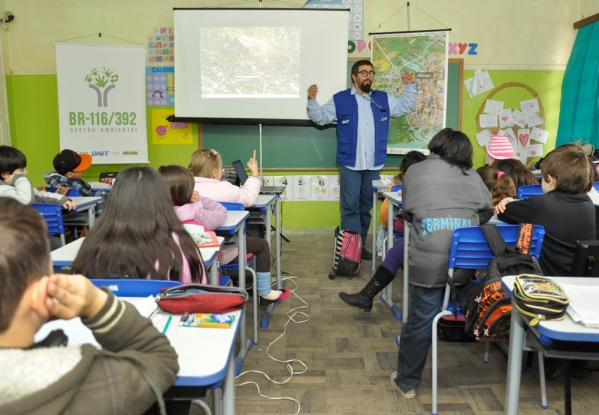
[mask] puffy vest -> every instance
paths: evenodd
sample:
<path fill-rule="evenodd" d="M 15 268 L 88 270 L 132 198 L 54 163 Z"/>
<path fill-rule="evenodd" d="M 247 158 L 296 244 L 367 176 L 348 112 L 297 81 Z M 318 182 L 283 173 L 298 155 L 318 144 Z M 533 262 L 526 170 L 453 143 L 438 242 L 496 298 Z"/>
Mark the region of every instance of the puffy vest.
<path fill-rule="evenodd" d="M 351 88 L 336 94 L 333 97 L 336 109 L 338 146 L 337 147 L 337 164 L 347 166 L 355 166 L 358 135 L 358 107 L 355 96 L 351 94 Z M 390 112 L 387 94 L 381 91 L 372 90 L 371 97 L 378 106 L 371 102 L 375 131 L 375 141 L 374 164 L 375 166 L 384 164 L 386 159 L 389 126 L 390 120 Z"/>

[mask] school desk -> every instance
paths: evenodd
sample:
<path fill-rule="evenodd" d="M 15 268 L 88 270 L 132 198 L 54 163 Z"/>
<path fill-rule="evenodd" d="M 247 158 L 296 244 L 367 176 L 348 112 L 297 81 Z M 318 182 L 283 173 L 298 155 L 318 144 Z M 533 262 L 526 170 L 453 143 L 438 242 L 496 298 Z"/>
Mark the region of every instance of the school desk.
<path fill-rule="evenodd" d="M 91 186 L 91 190 L 95 192 L 98 191 L 110 192 L 112 188 L 112 185 L 106 183 L 96 182 L 89 182 L 87 183 Z"/>
<path fill-rule="evenodd" d="M 536 327 L 529 327 L 530 318 L 521 314 L 513 307 L 511 315 L 511 320 L 505 405 L 504 410 L 506 415 L 517 415 L 518 411 L 523 350 L 525 345 L 534 350 L 541 351 L 544 356 L 563 359 L 567 359 L 566 372 L 569 372 L 569 360 L 573 359 L 586 360 L 599 360 L 599 347 L 585 347 L 599 342 L 599 329 L 589 328 L 574 322 L 567 313 L 563 320 L 555 320 L 541 321 Z M 599 287 L 599 278 L 573 277 L 549 277 L 559 283 L 589 287 Z M 571 414 L 571 402 L 570 379 L 569 374 L 564 373 L 564 402 L 565 414 Z M 515 276 L 502 277 L 502 286 L 511 297 L 514 285 Z M 555 341 L 560 341 L 559 351 L 555 345 Z M 533 335 L 525 336 L 526 332 Z"/>
<path fill-rule="evenodd" d="M 377 222 L 378 212 L 377 205 L 377 201 L 379 190 L 386 190 L 391 183 L 386 183 L 382 180 L 372 180 L 373 194 L 373 211 L 372 218 L 373 228 L 372 247 L 372 251 L 373 257 L 371 263 L 371 278 L 376 271 L 376 253 L 377 231 L 378 233 Z"/>
<path fill-rule="evenodd" d="M 223 233 L 229 236 L 237 235 L 238 254 L 239 286 L 245 289 L 245 265 L 247 256 L 245 242 L 245 222 L 249 215 L 249 211 L 236 211 L 232 210 L 227 212 L 227 218 L 224 224 L 217 228 L 215 232 Z M 252 339 L 246 338 L 245 314 L 242 314 L 240 325 L 240 349 L 236 359 L 236 373 L 240 373 L 243 362 L 248 350 L 252 348 Z"/>
<path fill-rule="evenodd" d="M 230 313 L 236 316 L 231 329 L 199 328 L 179 327 L 180 315 L 173 315 L 165 333 L 178 355 L 179 371 L 173 387 L 165 395 L 177 394 L 177 387 L 210 387 L 222 381 L 221 386 L 223 390 L 223 414 L 228 415 L 235 415 L 235 367 L 233 358 L 235 339 L 243 312 L 241 310 Z M 69 320 L 57 320 L 44 324 L 35 335 L 35 342 L 43 339 L 53 330 L 62 329 L 69 338 L 69 346 L 87 343 L 100 347 L 90 330 L 82 324 L 80 318 Z M 149 315 L 155 327 L 159 330 L 163 330 L 170 314 L 157 308 L 154 302 L 154 312 L 148 309 L 148 298 L 130 297 L 120 297 L 119 299 L 133 304 L 139 310 L 141 315 Z"/>
<path fill-rule="evenodd" d="M 77 206 L 75 214 L 86 211 L 88 212 L 88 220 L 87 224 L 90 230 L 92 229 L 95 223 L 95 219 L 96 209 L 97 204 L 103 200 L 102 198 L 98 197 L 69 197 Z M 64 217 L 66 218 L 65 225 L 68 220 L 68 215 Z"/>
<path fill-rule="evenodd" d="M 76 240 L 58 249 L 51 252 L 52 263 L 55 270 L 59 270 L 65 267 L 70 267 L 76 257 L 85 238 L 84 237 Z M 200 248 L 200 252 L 204 263 L 209 272 L 209 281 L 211 285 L 218 285 L 218 266 L 216 261 L 220 247 L 213 247 L 211 248 Z M 220 237 L 216 237 L 222 246 L 224 238 Z"/>
<path fill-rule="evenodd" d="M 256 203 L 252 207 L 248 208 L 249 210 L 256 209 L 264 213 L 265 213 L 265 223 L 266 231 L 265 236 L 272 253 L 271 241 L 270 243 L 271 225 L 271 216 L 272 206 L 274 202 L 275 214 L 275 241 L 276 263 L 276 267 L 277 289 L 282 288 L 281 279 L 280 253 L 281 249 L 280 208 L 280 194 L 272 195 L 260 194 L 257 199 Z M 271 314 L 274 307 L 274 303 L 267 306 L 266 311 L 260 323 L 261 328 L 268 328 Z"/>
<path fill-rule="evenodd" d="M 409 241 L 409 233 L 410 231 L 408 222 L 406 220 L 404 227 L 404 275 L 403 306 L 403 313 L 392 301 L 392 282 L 383 290 L 383 294 L 381 296 L 381 300 L 384 304 L 388 305 L 396 319 L 401 320 L 406 318 L 408 313 L 408 295 L 409 284 L 407 260 L 407 249 Z M 396 192 L 383 192 L 383 196 L 388 200 L 389 204 L 387 222 L 388 220 L 388 225 L 387 252 L 393 247 L 393 222 L 396 210 L 401 209 L 402 203 L 402 196 Z"/>

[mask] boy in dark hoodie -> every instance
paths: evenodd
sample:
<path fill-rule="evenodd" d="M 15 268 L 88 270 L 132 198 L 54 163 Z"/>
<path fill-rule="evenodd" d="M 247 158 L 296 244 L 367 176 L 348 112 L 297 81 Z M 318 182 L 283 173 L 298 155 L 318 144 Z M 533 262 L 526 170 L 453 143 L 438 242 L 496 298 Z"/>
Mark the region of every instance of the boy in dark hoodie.
<path fill-rule="evenodd" d="M 0 316 L 0 365 L 2 372 L 0 383 L 0 413 L 4 415 L 27 414 L 31 415 L 86 414 L 143 414 L 157 399 L 164 414 L 162 395 L 174 381 L 179 369 L 176 353 L 166 337 L 157 330 L 149 319 L 141 316 L 133 305 L 120 301 L 109 289 L 97 289 L 84 275 L 52 275 L 48 241 L 43 220 L 37 212 L 13 199 L 0 198 Z M 89 344 L 65 347 L 48 347 L 43 344 L 34 344 L 34 335 L 42 325 L 50 319 L 71 319 L 78 317 L 91 331 L 103 349 L 99 350 Z M 27 260 L 23 260 L 23 253 L 27 253 Z"/>

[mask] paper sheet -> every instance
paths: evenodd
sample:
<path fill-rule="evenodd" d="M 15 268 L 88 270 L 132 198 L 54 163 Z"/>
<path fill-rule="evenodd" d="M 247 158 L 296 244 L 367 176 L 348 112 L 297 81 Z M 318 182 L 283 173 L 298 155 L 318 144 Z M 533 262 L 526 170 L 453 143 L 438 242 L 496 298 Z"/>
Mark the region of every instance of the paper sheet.
<path fill-rule="evenodd" d="M 127 298 L 122 300 L 134 305 L 133 306 L 137 309 L 140 314 L 145 317 L 149 317 L 153 312 L 157 310 L 157 304 L 154 296 L 147 296 L 149 297 L 132 298 L 134 297 Z"/>
<path fill-rule="evenodd" d="M 484 108 L 484 113 L 488 114 L 492 114 L 499 115 L 500 113 L 503 109 L 504 103 L 501 101 L 490 100 L 486 100 L 485 109 Z"/>
<path fill-rule="evenodd" d="M 534 127 L 545 123 L 545 121 L 541 115 L 537 113 L 529 113 L 528 116 L 527 121 L 527 125 L 530 127 Z"/>
<path fill-rule="evenodd" d="M 518 147 L 517 152 L 516 150 L 516 155 L 521 161 L 524 165 L 526 165 L 528 157 L 529 157 L 529 148 L 527 147 Z"/>
<path fill-rule="evenodd" d="M 486 129 L 476 134 L 476 137 L 477 141 L 481 147 L 488 145 L 491 139 L 492 133 L 490 130 Z"/>
<path fill-rule="evenodd" d="M 479 123 L 481 128 L 493 128 L 498 126 L 498 124 L 497 115 L 491 114 L 482 114 L 480 115 L 479 116 Z"/>
<path fill-rule="evenodd" d="M 499 119 L 499 127 L 501 128 L 505 128 L 510 127 L 514 125 L 512 117 L 512 110 L 508 108 L 506 109 L 502 109 L 499 113 L 498 115 Z"/>
<path fill-rule="evenodd" d="M 523 113 L 535 113 L 539 111 L 539 107 L 538 100 L 537 98 L 533 98 L 533 99 L 521 101 L 520 103 L 521 107 Z"/>
<path fill-rule="evenodd" d="M 531 144 L 529 148 L 529 157 L 541 157 L 544 155 L 543 152 L 543 145 L 541 144 Z"/>
<path fill-rule="evenodd" d="M 531 133 L 531 139 L 543 144 L 545 144 L 547 140 L 549 133 L 550 132 L 534 127 L 533 126 Z"/>
<path fill-rule="evenodd" d="M 560 285 L 566 293 L 570 300 L 570 304 L 568 308 L 568 312 L 575 321 L 577 320 L 572 317 L 571 311 L 572 309 L 580 319 L 579 321 L 586 326 L 591 327 L 599 327 L 599 303 L 596 298 L 599 298 L 599 286 L 581 286 L 570 284 L 560 283 Z"/>
<path fill-rule="evenodd" d="M 475 76 L 464 81 L 464 83 L 468 91 L 470 98 L 472 98 L 494 88 L 494 86 L 489 74 L 488 71 L 482 71 L 478 68 L 475 72 Z M 475 78 L 478 82 L 474 83 Z"/>
<path fill-rule="evenodd" d="M 512 114 L 512 119 L 514 124 L 519 126 L 521 128 L 525 128 L 527 122 L 526 118 L 522 112 L 516 109 L 515 109 Z"/>
<path fill-rule="evenodd" d="M 518 129 L 518 145 L 526 148 L 530 146 L 530 129 Z"/>

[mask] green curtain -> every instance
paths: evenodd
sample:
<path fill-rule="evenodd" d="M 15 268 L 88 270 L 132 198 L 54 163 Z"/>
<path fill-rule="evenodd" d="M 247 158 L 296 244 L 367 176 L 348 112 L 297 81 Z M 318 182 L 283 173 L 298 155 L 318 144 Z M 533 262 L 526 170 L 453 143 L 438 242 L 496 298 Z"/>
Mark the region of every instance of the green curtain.
<path fill-rule="evenodd" d="M 556 147 L 582 138 L 582 142 L 589 142 L 599 149 L 599 22 L 595 22 L 579 29 L 565 72 L 562 87 L 559 122 Z"/>

